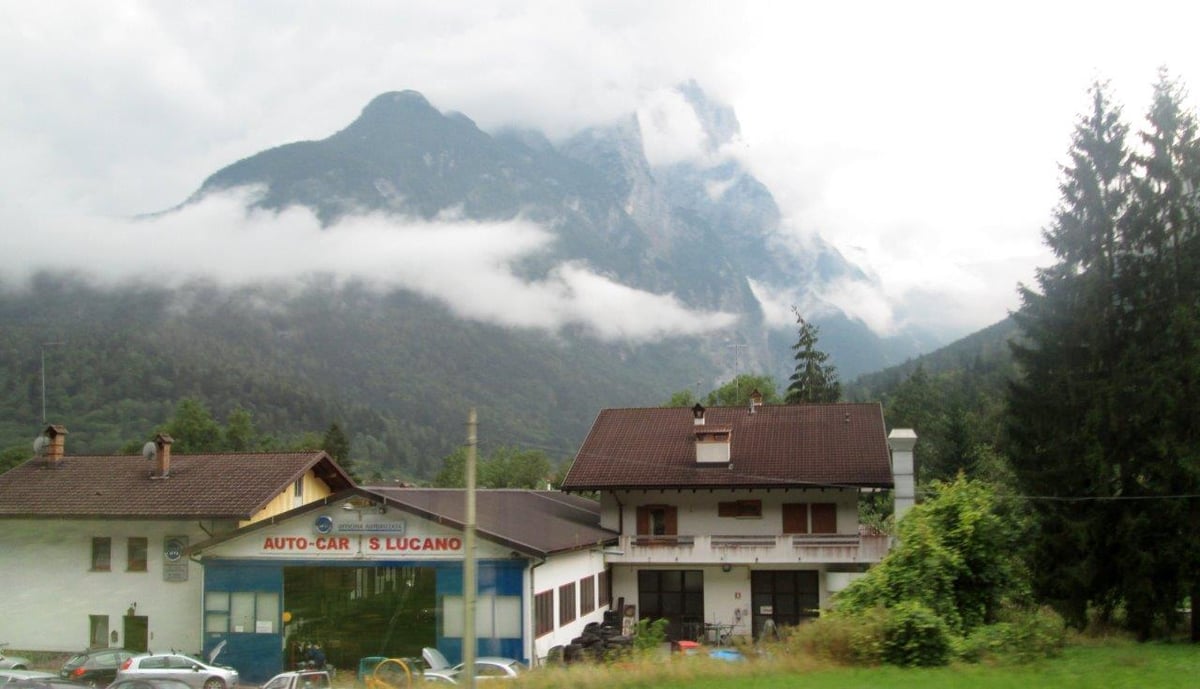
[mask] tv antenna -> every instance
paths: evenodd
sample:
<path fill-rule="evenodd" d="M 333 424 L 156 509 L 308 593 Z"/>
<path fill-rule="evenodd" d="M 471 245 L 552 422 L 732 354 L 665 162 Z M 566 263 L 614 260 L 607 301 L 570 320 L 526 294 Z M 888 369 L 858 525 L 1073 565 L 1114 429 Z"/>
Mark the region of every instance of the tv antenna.
<path fill-rule="evenodd" d="M 42 403 L 42 423 L 44 426 L 47 422 L 46 405 L 46 387 L 45 364 L 45 348 L 51 346 L 60 346 L 66 343 L 63 341 L 56 341 L 52 342 L 45 342 L 41 344 L 41 381 Z"/>
<path fill-rule="evenodd" d="M 740 404 L 740 377 L 739 354 L 739 349 L 747 348 L 749 344 L 741 343 L 727 344 L 727 346 L 733 349 L 734 354 L 735 388 L 735 398 L 733 406 Z"/>

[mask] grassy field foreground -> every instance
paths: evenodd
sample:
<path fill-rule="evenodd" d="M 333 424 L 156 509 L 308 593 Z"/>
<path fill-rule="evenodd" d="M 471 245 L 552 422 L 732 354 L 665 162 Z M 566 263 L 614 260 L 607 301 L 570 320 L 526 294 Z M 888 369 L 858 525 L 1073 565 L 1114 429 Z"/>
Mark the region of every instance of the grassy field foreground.
<path fill-rule="evenodd" d="M 605 666 L 579 666 L 539 669 L 518 683 L 522 689 L 614 689 L 652 687 L 659 689 L 899 689 L 944 689 L 968 687 L 972 689 L 1074 689 L 1117 688 L 1190 689 L 1200 688 L 1200 646 L 1187 644 L 1138 644 L 1122 641 L 1070 645 L 1061 656 L 1024 665 L 958 664 L 940 668 L 909 669 L 887 666 L 864 668 L 838 667 L 813 659 L 769 657 L 734 664 L 703 657 L 650 657 L 641 661 Z"/>

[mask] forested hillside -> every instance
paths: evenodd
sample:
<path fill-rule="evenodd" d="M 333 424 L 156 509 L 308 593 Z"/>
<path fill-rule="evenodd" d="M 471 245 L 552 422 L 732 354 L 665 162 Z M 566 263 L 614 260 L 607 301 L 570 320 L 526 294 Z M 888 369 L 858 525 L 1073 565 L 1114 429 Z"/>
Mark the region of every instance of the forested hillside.
<path fill-rule="evenodd" d="M 314 279 L 303 288 L 230 290 L 202 283 L 171 291 L 145 286 L 99 290 L 69 279 L 42 275 L 29 292 L 0 291 L 0 410 L 0 449 L 28 449 L 41 428 L 41 357 L 44 351 L 47 422 L 67 425 L 70 453 L 109 452 L 143 443 L 171 417 L 181 399 L 192 397 L 204 403 L 221 423 L 237 407 L 248 411 L 258 432 L 284 444 L 305 433 L 321 433 L 336 421 L 349 436 L 360 475 L 429 479 L 465 436 L 466 409 L 479 408 L 481 444 L 487 449 L 508 445 L 538 448 L 556 462 L 570 456 L 601 405 L 649 404 L 690 377 L 694 360 L 678 356 L 671 344 L 618 347 L 584 339 L 569 344 L 536 331 L 511 330 L 452 318 L 439 306 L 405 292 L 386 293 Z"/>
<path fill-rule="evenodd" d="M 858 401 L 878 400 L 884 404 L 885 420 L 889 428 L 907 427 L 915 429 L 920 438 L 917 454 L 918 478 L 923 483 L 933 479 L 950 479 L 961 469 L 969 473 L 1003 471 L 1003 463 L 995 458 L 1002 439 L 1003 414 L 1008 387 L 1016 376 L 1010 342 L 1021 333 L 1013 320 L 1009 318 L 935 351 L 890 368 L 861 376 L 846 386 L 844 394 L 847 399 Z"/>

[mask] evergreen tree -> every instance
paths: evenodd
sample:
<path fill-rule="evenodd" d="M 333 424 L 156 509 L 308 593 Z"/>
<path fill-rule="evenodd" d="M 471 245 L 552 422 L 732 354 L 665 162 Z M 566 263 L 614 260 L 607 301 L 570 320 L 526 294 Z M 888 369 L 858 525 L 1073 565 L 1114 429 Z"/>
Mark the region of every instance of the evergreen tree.
<path fill-rule="evenodd" d="M 1078 121 L 1060 189 L 1062 198 L 1050 227 L 1042 235 L 1059 262 L 1037 272 L 1040 293 L 1022 286 L 1022 308 L 1013 316 L 1026 333 L 1024 343 L 1014 346 L 1014 356 L 1023 371 L 1023 379 L 1011 386 L 1009 429 L 1012 462 L 1022 490 L 1032 495 L 1110 497 L 1118 492 L 1107 470 L 1120 460 L 1116 431 L 1119 421 L 1112 394 L 1117 336 L 1116 243 L 1128 206 L 1130 171 L 1125 126 L 1103 83 L 1091 89 L 1091 110 Z M 1111 599 L 1116 587 L 1105 546 L 1111 543 L 1100 525 L 1110 520 L 1106 504 L 1043 500 L 1031 503 L 1042 529 L 1032 557 L 1038 592 L 1055 603 L 1069 621 L 1082 626 L 1090 602 Z"/>
<path fill-rule="evenodd" d="M 797 308 L 793 308 L 799 328 L 798 342 L 792 347 L 795 352 L 796 365 L 788 386 L 785 402 L 791 404 L 830 402 L 837 402 L 842 394 L 835 366 L 828 362 L 829 356 L 826 352 L 817 349 L 819 327 L 804 319 Z"/>
<path fill-rule="evenodd" d="M 350 441 L 337 422 L 332 422 L 324 435 L 321 447 L 327 453 L 345 469 L 349 471 L 352 464 L 350 456 Z"/>
<path fill-rule="evenodd" d="M 1140 154 L 1134 157 L 1137 168 L 1129 229 L 1131 247 L 1122 272 L 1130 303 L 1128 318 L 1129 343 L 1122 362 L 1135 394 L 1129 426 L 1137 441 L 1132 456 L 1134 476 L 1132 489 L 1159 495 L 1200 494 L 1200 434 L 1194 420 L 1200 416 L 1200 331 L 1196 328 L 1200 311 L 1200 232 L 1196 191 L 1200 184 L 1200 146 L 1195 115 L 1183 106 L 1184 89 L 1162 69 L 1147 116 Z M 1147 502 L 1139 511 L 1140 522 L 1155 525 L 1137 534 L 1137 546 L 1156 554 L 1149 566 L 1129 569 L 1128 577 L 1143 582 L 1128 598 L 1129 615 L 1140 630 L 1149 628 L 1159 616 L 1170 625 L 1182 593 L 1190 592 L 1195 610 L 1200 600 L 1200 506 L 1193 500 L 1164 499 Z M 1200 642 L 1200 627 L 1193 618 L 1192 639 Z"/>
<path fill-rule="evenodd" d="M 1182 91 L 1164 75 L 1158 80 L 1140 155 L 1132 155 L 1126 145 L 1127 129 L 1103 84 L 1091 89 L 1091 109 L 1076 125 L 1068 166 L 1063 166 L 1062 200 L 1044 236 L 1059 262 L 1038 272 L 1039 291 L 1022 288 L 1022 307 L 1015 316 L 1026 337 L 1013 351 L 1024 377 L 1010 387 L 1009 439 L 1014 472 L 1024 494 L 1048 498 L 1031 501 L 1040 529 L 1033 562 L 1039 592 L 1054 601 L 1071 621 L 1082 625 L 1089 605 L 1108 616 L 1120 605 L 1130 627 L 1145 639 L 1160 622 L 1172 623 L 1183 591 L 1197 589 L 1197 506 L 1173 496 L 1193 494 L 1200 488 L 1195 419 L 1198 363 L 1195 323 L 1200 294 L 1195 281 L 1196 205 L 1188 190 L 1195 188 L 1197 150 L 1194 117 L 1182 107 Z"/>

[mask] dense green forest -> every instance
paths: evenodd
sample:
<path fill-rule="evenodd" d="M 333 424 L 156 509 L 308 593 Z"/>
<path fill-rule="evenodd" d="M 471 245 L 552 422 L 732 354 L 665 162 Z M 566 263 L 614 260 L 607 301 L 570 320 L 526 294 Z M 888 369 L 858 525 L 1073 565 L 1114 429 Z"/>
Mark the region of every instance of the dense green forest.
<path fill-rule="evenodd" d="M 44 355 L 46 422 L 66 425 L 69 453 L 109 453 L 140 446 L 171 419 L 182 399 L 199 399 L 217 422 L 225 425 L 235 410 L 244 410 L 266 445 L 291 446 L 322 434 L 335 422 L 346 432 L 360 477 L 429 481 L 465 436 L 466 412 L 472 405 L 479 409 L 481 444 L 486 452 L 505 445 L 539 449 L 557 463 L 571 455 L 600 407 L 650 403 L 665 389 L 691 377 L 698 361 L 679 357 L 672 342 L 642 347 L 606 344 L 589 338 L 506 329 L 454 319 L 441 307 L 407 293 L 379 293 L 357 285 L 315 279 L 301 287 L 227 289 L 201 282 L 171 291 L 143 285 L 101 289 L 63 276 L 41 275 L 27 291 L 0 290 L 0 449 L 8 456 L 25 455 L 42 427 L 42 359 Z"/>

